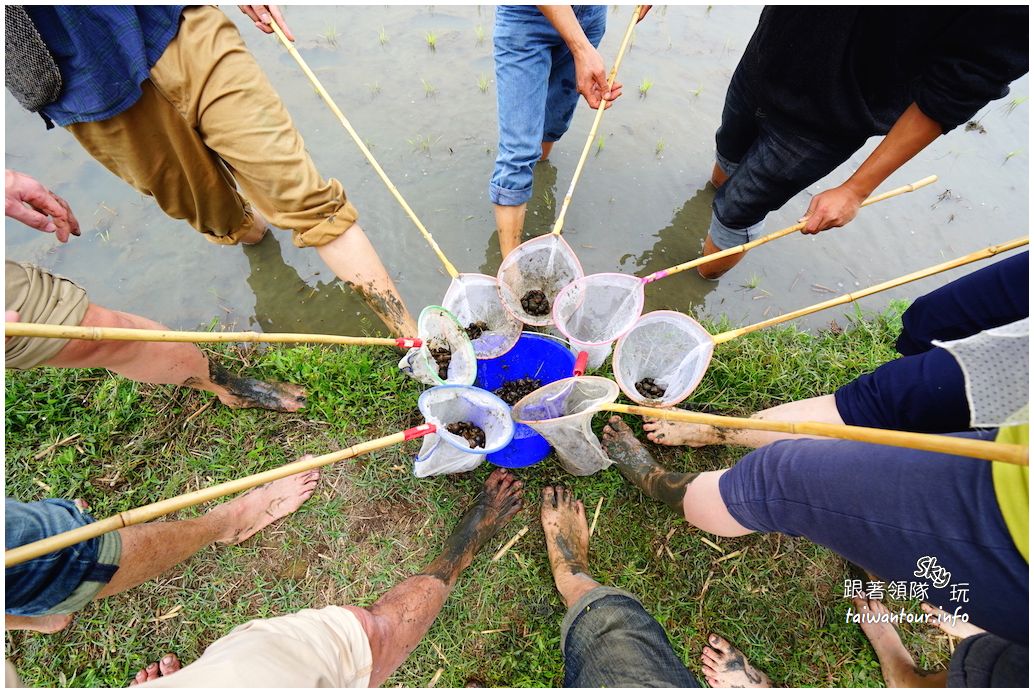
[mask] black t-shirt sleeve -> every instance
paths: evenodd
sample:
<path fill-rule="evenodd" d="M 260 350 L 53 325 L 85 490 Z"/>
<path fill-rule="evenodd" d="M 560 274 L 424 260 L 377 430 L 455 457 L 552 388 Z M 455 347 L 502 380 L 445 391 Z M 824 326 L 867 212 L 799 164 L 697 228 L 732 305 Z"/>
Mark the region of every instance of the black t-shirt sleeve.
<path fill-rule="evenodd" d="M 934 39 L 933 56 L 912 87 L 914 101 L 925 115 L 938 122 L 945 133 L 969 120 L 989 102 L 1007 95 L 1009 83 L 1026 73 L 1029 68 L 1028 39 L 1028 6 L 975 8 L 961 14 Z"/>

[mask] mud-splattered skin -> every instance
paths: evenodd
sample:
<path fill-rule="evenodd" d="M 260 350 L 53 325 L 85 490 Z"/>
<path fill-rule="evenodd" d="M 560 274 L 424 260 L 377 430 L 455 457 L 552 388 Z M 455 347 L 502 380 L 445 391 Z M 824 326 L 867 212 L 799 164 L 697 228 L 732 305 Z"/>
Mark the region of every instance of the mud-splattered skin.
<path fill-rule="evenodd" d="M 276 383 L 270 383 L 250 378 L 235 376 L 217 364 L 211 362 L 209 366 L 209 377 L 214 384 L 224 387 L 228 393 L 241 401 L 242 406 L 263 408 L 273 410 L 284 410 L 283 406 L 285 391 Z M 305 395 L 291 395 L 290 398 L 296 403 L 303 405 L 307 402 Z"/>
<path fill-rule="evenodd" d="M 407 308 L 396 294 L 379 291 L 373 282 L 362 285 L 346 280 L 346 284 L 360 295 L 370 307 L 396 336 L 414 336 L 403 334 L 409 315 Z"/>
<path fill-rule="evenodd" d="M 569 522 L 558 521 L 554 542 L 557 552 L 551 566 L 555 575 L 561 571 L 566 571 L 573 575 L 588 575 L 588 540 L 586 531 L 578 532 L 578 527 Z M 553 509 L 557 509 L 559 494 L 554 494 L 551 498 L 547 495 L 544 499 L 543 503 L 550 503 Z"/>
<path fill-rule="evenodd" d="M 699 475 L 695 473 L 679 473 L 669 472 L 658 464 L 644 447 L 634 437 L 625 423 L 615 416 L 605 431 L 604 442 L 608 455 L 625 477 L 650 497 L 662 502 L 679 514 L 683 515 L 683 500 L 687 486 Z"/>
<path fill-rule="evenodd" d="M 421 573 L 438 579 L 451 585 L 463 569 L 469 565 L 474 556 L 522 507 L 522 484 L 510 474 L 497 469 L 489 477 L 475 503 L 468 509 L 447 540 L 440 556 Z"/>

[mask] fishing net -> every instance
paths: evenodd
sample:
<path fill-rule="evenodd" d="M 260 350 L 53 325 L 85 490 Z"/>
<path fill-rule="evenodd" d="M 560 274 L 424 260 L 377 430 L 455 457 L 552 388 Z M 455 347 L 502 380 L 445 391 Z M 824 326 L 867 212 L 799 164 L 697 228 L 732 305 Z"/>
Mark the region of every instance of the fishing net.
<path fill-rule="evenodd" d="M 616 347 L 613 365 L 614 375 L 623 393 L 637 403 L 649 406 L 662 407 L 673 406 L 688 397 L 699 384 L 708 366 L 714 347 L 714 342 L 711 336 L 697 321 L 681 313 L 666 310 L 647 313 L 636 322 L 630 331 L 619 340 Z"/>
<path fill-rule="evenodd" d="M 519 339 L 523 326 L 522 322 L 509 313 L 501 302 L 498 279 L 490 276 L 472 273 L 464 273 L 453 279 L 443 300 L 444 307 L 453 314 L 468 334 L 478 359 L 491 359 L 502 355 L 509 351 Z"/>
<path fill-rule="evenodd" d="M 473 383 L 476 375 L 476 355 L 465 330 L 450 312 L 439 306 L 428 306 L 422 310 L 418 320 L 418 336 L 423 342 L 421 347 L 410 349 L 399 362 L 399 368 L 405 373 L 418 381 L 428 385 L 454 384 L 469 385 Z"/>
<path fill-rule="evenodd" d="M 1029 317 L 1009 324 L 990 329 L 960 340 L 946 341 L 933 340 L 934 344 L 949 351 L 959 364 L 964 376 L 967 397 L 971 412 L 971 426 L 975 428 L 1017 425 L 1027 422 L 1029 415 Z"/>
<path fill-rule="evenodd" d="M 618 385 L 604 377 L 582 376 L 555 381 L 533 392 L 513 406 L 513 419 L 532 428 L 546 439 L 555 449 L 562 467 L 574 476 L 586 476 L 608 467 L 611 462 L 591 428 L 591 418 L 600 405 L 615 401 L 619 393 Z"/>
<path fill-rule="evenodd" d="M 575 346 L 589 348 L 608 345 L 629 331 L 642 312 L 645 298 L 642 280 L 634 276 L 616 273 L 603 273 L 583 277 L 572 282 L 559 293 L 553 306 L 553 316 L 557 327 Z"/>
<path fill-rule="evenodd" d="M 449 385 L 432 388 L 422 393 L 418 400 L 418 407 L 426 422 L 436 425 L 436 432 L 425 436 L 414 464 L 414 476 L 419 477 L 466 472 L 476 468 L 488 454 L 499 451 L 509 444 L 514 434 L 515 427 L 507 404 L 492 393 L 471 386 Z M 479 439 L 478 434 L 472 427 L 479 428 L 484 441 Z M 450 425 L 454 425 L 455 433 L 448 430 Z M 471 440 L 477 446 L 471 448 Z"/>
<path fill-rule="evenodd" d="M 558 292 L 569 283 L 584 276 L 582 268 L 571 246 L 558 235 L 548 234 L 528 241 L 517 247 L 504 258 L 498 271 L 499 291 L 503 304 L 512 315 L 526 324 L 538 326 L 552 325 L 551 309 Z"/>

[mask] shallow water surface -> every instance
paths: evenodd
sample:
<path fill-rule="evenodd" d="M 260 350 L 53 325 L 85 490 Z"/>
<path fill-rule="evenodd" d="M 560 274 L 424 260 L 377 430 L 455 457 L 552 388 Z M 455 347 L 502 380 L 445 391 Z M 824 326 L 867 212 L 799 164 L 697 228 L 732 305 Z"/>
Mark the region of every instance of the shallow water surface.
<path fill-rule="evenodd" d="M 300 51 L 459 271 L 495 274 L 500 259 L 487 188 L 495 154 L 496 134 L 492 47 L 493 7 L 289 7 L 286 14 Z M 86 155 L 65 130 L 45 131 L 41 119 L 24 111 L 6 95 L 6 165 L 36 177 L 70 202 L 84 230 L 66 245 L 10 220 L 6 224 L 7 257 L 35 262 L 80 281 L 98 304 L 146 315 L 180 329 L 217 319 L 244 330 L 382 333 L 381 324 L 352 292 L 340 284 L 311 249 L 295 249 L 287 232 L 275 232 L 256 248 L 213 246 L 183 222 L 173 220 Z M 755 25 L 760 7 L 656 7 L 638 29 L 620 75 L 625 94 L 606 114 L 569 212 L 564 232 L 588 273 L 614 271 L 643 275 L 698 256 L 708 223 L 713 142 L 728 80 Z M 720 282 L 706 282 L 690 271 L 647 287 L 646 310 L 668 308 L 705 316 L 727 315 L 733 324 L 747 324 L 1028 233 L 1028 103 L 1028 77 L 1014 83 L 1010 96 L 985 108 L 978 116 L 984 131 L 960 128 L 941 138 L 885 183 L 887 189 L 937 173 L 942 180 L 923 190 L 862 211 L 850 226 L 811 237 L 791 236 L 754 251 Z M 287 105 L 321 173 L 341 180 L 412 312 L 441 300 L 450 281 L 437 259 L 286 51 L 252 26 L 234 6 L 224 7 Z M 567 135 L 538 167 L 525 236 L 549 230 L 594 116 L 582 101 Z M 811 195 L 841 182 L 877 144 L 876 138 L 841 167 L 768 218 L 769 231 L 792 224 L 805 212 Z M 601 52 L 608 62 L 614 57 L 631 8 L 612 8 Z M 865 308 L 882 308 L 890 297 L 912 298 L 947 280 L 930 279 L 865 300 Z M 799 322 L 814 327 L 842 317 L 850 308 L 830 311 Z M 433 52 L 425 41 L 429 31 L 437 35 Z"/>

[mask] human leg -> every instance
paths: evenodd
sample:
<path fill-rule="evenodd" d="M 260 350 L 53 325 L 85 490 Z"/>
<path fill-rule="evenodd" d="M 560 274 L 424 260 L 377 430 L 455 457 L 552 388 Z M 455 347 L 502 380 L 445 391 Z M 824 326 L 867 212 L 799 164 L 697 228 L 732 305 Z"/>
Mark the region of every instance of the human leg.
<path fill-rule="evenodd" d="M 884 581 L 907 583 L 910 598 L 922 598 L 949 612 L 967 613 L 970 623 L 1017 642 L 1027 642 L 1027 564 L 1016 547 L 999 507 L 990 463 L 980 460 L 874 444 L 820 439 L 777 442 L 751 452 L 717 479 L 722 505 L 738 524 L 750 530 L 801 536 L 830 549 Z M 993 432 L 954 434 L 960 437 L 987 439 Z"/>
<path fill-rule="evenodd" d="M 904 645 L 896 628 L 889 620 L 890 611 L 881 601 L 860 596 L 853 599 L 854 607 L 860 618 L 859 625 L 872 646 L 879 660 L 884 681 L 888 687 L 945 687 L 947 680 L 947 670 L 929 672 L 923 671 L 917 667 L 913 658 Z"/>
<path fill-rule="evenodd" d="M 272 482 L 217 506 L 197 519 L 133 525 L 8 568 L 6 574 L 5 628 L 9 630 L 23 629 L 54 633 L 70 624 L 73 613 L 92 601 L 130 589 L 161 574 L 213 542 L 232 544 L 240 543 L 275 521 L 297 510 L 314 492 L 320 474 L 315 469 Z M 21 503 L 7 498 L 5 517 L 6 548 L 10 549 L 94 522 L 79 503 L 55 499 L 34 503 Z"/>
<path fill-rule="evenodd" d="M 227 685 L 277 687 L 360 687 L 381 685 L 404 661 L 433 623 L 462 571 L 469 566 L 476 554 L 521 508 L 521 483 L 505 470 L 497 469 L 488 478 L 477 501 L 464 515 L 447 541 L 443 552 L 419 574 L 396 585 L 369 608 L 328 606 L 270 619 L 260 619 L 244 624 L 211 645 L 199 659 L 172 676 L 141 684 L 148 687 L 190 687 Z"/>
<path fill-rule="evenodd" d="M 545 109 L 551 64 L 551 47 L 560 40 L 549 23 L 535 7 L 506 6 L 497 8 L 493 37 L 499 135 L 497 157 L 489 187 L 489 198 L 493 204 L 501 251 L 504 257 L 520 243 L 527 203 L 531 193 L 534 165 L 543 155 L 541 144 L 544 138 Z"/>
<path fill-rule="evenodd" d="M 756 448 L 778 440 L 813 437 L 807 435 L 745 429 L 723 428 L 699 424 L 691 424 L 643 416 L 644 428 L 650 441 L 660 445 L 700 447 L 719 444 L 736 445 Z M 833 395 L 826 395 L 775 406 L 754 414 L 751 418 L 793 422 L 809 421 L 836 424 L 843 424 Z"/>
<path fill-rule="evenodd" d="M 657 687 L 662 686 L 695 687 L 699 685 L 674 652 L 663 629 L 634 596 L 622 590 L 602 586 L 590 576 L 587 568 L 589 535 L 583 504 L 566 488 L 546 486 L 543 490 L 541 517 L 550 564 L 556 585 L 568 610 L 562 625 L 561 644 L 565 659 L 565 687 Z"/>
<path fill-rule="evenodd" d="M 305 391 L 296 385 L 272 383 L 235 376 L 210 361 L 197 346 L 189 343 L 69 340 L 15 337 L 6 340 L 5 359 L 7 368 L 26 369 L 42 365 L 71 368 L 106 368 L 138 382 L 182 385 L 212 392 L 226 405 L 234 408 L 257 407 L 281 411 L 295 411 L 305 405 Z M 109 309 L 89 303 L 86 291 L 72 281 L 35 266 L 5 261 L 5 309 L 18 313 L 19 321 L 57 325 L 167 330 L 163 325 L 142 317 Z"/>
<path fill-rule="evenodd" d="M 767 688 L 774 686 L 766 674 L 750 664 L 744 655 L 724 638 L 716 634 L 710 634 L 708 638 L 709 646 L 704 647 L 701 658 L 703 675 L 712 688 Z"/>

